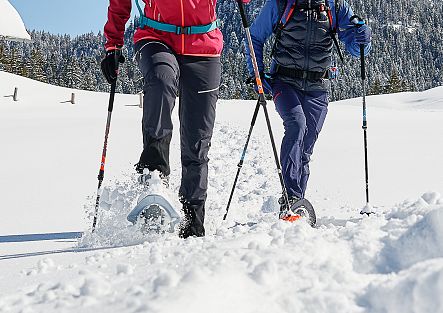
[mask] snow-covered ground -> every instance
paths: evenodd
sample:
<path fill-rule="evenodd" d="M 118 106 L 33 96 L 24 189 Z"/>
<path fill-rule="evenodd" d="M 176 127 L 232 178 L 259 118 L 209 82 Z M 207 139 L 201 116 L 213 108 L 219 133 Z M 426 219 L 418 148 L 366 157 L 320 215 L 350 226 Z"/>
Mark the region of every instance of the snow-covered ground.
<path fill-rule="evenodd" d="M 30 36 L 26 30 L 23 22 L 19 14 L 14 7 L 10 4 L 8 0 L 0 0 L 0 39 L 4 37 L 9 40 L 24 40 L 28 41 L 31 40 Z"/>
<path fill-rule="evenodd" d="M 132 165 L 138 160 L 141 147 L 141 114 L 137 96 L 118 95 L 113 113 L 100 218 L 96 235 L 90 235 L 90 213 L 93 209 L 105 125 L 108 95 L 76 90 L 76 105 L 69 104 L 71 90 L 47 85 L 0 71 L 0 312 L 317 312 L 443 312 L 443 198 L 440 194 L 443 190 L 443 87 L 423 92 L 368 97 L 368 129 L 371 202 L 378 213 L 368 218 L 358 213 L 365 203 L 361 99 L 353 99 L 330 104 L 329 115 L 314 152 L 307 196 L 315 206 L 319 220 L 317 229 L 302 223 L 293 224 L 277 221 L 276 201 L 280 189 L 262 111 L 257 122 L 227 221 L 222 219 L 255 104 L 251 101 L 219 101 L 217 121 L 210 156 L 210 182 L 206 221 L 207 237 L 181 240 L 174 234 L 142 236 L 124 220 L 138 192 Z M 178 135 L 175 131 L 171 149 L 172 158 L 171 193 L 177 193 L 180 176 Z M 283 129 L 270 101 L 269 109 L 277 143 L 281 140 Z M 19 87 L 19 102 L 13 102 L 11 96 L 15 86 Z"/>

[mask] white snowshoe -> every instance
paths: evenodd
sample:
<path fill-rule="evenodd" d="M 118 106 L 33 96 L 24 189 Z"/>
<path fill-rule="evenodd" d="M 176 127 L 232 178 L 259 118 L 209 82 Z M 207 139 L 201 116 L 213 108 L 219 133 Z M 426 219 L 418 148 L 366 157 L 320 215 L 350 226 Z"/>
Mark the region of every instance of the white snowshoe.
<path fill-rule="evenodd" d="M 157 233 L 174 232 L 176 227 L 180 222 L 180 215 L 171 203 L 167 198 L 167 190 L 160 175 L 157 171 L 148 173 L 146 168 L 146 172 L 142 174 L 143 179 L 138 182 L 142 182 L 145 187 L 144 192 L 139 196 L 136 207 L 128 214 L 127 219 L 130 222 L 134 225 L 139 224 L 142 232 L 147 233 L 153 232 Z"/>

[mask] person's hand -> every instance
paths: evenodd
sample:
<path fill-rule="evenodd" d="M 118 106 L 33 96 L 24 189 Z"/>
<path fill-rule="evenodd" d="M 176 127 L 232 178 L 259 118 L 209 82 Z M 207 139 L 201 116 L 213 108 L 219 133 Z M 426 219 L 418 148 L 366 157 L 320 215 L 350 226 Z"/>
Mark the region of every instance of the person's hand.
<path fill-rule="evenodd" d="M 360 27 L 357 27 L 355 30 L 355 42 L 360 45 L 365 45 L 370 43 L 371 41 L 371 29 L 365 24 Z"/>
<path fill-rule="evenodd" d="M 104 76 L 109 84 L 116 82 L 118 74 L 118 69 L 119 63 L 124 63 L 125 59 L 123 55 L 122 54 L 121 49 L 113 49 L 115 50 L 110 50 L 106 52 L 106 56 L 104 58 L 101 62 L 101 69 Z"/>
<path fill-rule="evenodd" d="M 355 15 L 351 17 L 350 22 L 355 26 L 354 31 L 354 33 L 355 43 L 359 45 L 365 45 L 370 43 L 371 41 L 371 30 L 365 23 L 363 19 Z"/>
<path fill-rule="evenodd" d="M 271 78 L 269 74 L 262 72 L 260 72 L 260 77 L 262 82 L 263 90 L 265 94 L 272 94 L 272 89 L 270 79 L 271 81 Z M 253 84 L 255 91 L 258 92 L 255 76 L 250 76 L 246 81 L 246 83 L 251 84 Z"/>

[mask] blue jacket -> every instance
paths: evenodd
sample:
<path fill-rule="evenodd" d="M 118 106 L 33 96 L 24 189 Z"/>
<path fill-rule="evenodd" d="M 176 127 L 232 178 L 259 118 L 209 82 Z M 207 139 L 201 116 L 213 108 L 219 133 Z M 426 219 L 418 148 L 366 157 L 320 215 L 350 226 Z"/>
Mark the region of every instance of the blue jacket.
<path fill-rule="evenodd" d="M 332 39 L 329 34 L 325 34 L 324 28 L 330 31 L 329 19 L 322 24 L 316 21 L 315 23 L 306 18 L 306 14 L 297 9 L 296 11 L 284 29 L 285 35 L 280 36 L 280 42 L 276 45 L 271 66 L 271 73 L 272 75 L 277 64 L 288 67 L 309 71 L 322 71 L 326 70 L 331 66 L 332 56 Z M 259 15 L 251 26 L 250 31 L 259 71 L 264 71 L 263 56 L 263 47 L 265 42 L 273 33 L 280 18 L 278 4 L 277 0 L 267 0 Z M 355 57 L 360 57 L 360 47 L 355 41 L 355 26 L 350 24 L 349 19 L 354 15 L 352 10 L 346 1 L 339 1 L 338 16 L 338 24 L 337 20 L 334 0 L 326 0 L 331 10 L 333 27 L 337 26 L 337 31 L 338 37 L 345 45 L 346 51 Z M 307 84 L 300 81 L 296 84 L 300 89 L 313 90 L 321 90 L 328 89 L 324 82 L 319 82 L 317 84 Z M 246 41 L 247 62 L 249 73 L 253 76 L 253 69 L 249 51 L 249 47 Z M 365 54 L 367 55 L 371 49 L 371 44 L 365 45 Z M 297 5 L 302 4 L 307 1 L 299 0 Z M 306 35 L 309 32 L 314 34 L 310 36 Z M 318 39 L 319 42 L 314 41 Z"/>

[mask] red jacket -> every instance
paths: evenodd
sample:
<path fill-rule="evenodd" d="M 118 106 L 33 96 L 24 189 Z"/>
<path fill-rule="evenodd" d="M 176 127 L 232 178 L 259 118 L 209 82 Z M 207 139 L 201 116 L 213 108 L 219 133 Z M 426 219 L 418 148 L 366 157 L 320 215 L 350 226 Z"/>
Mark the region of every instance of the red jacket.
<path fill-rule="evenodd" d="M 216 0 L 143 0 L 145 3 L 145 16 L 158 21 L 183 27 L 188 26 L 205 25 L 210 23 L 217 19 L 215 11 Z M 146 27 L 143 29 L 137 29 L 134 35 L 134 42 L 144 39 L 151 39 L 160 41 L 172 48 L 175 53 L 183 55 L 216 56 L 220 56 L 223 46 L 223 37 L 221 32 L 218 28 L 206 34 L 195 34 L 191 35 L 183 34 L 179 35 Z M 114 49 L 117 45 L 122 47 L 126 21 L 130 18 L 131 8 L 131 0 L 110 0 L 110 4 L 108 10 L 108 20 L 104 28 L 104 33 L 107 40 L 105 47 L 108 50 Z"/>

